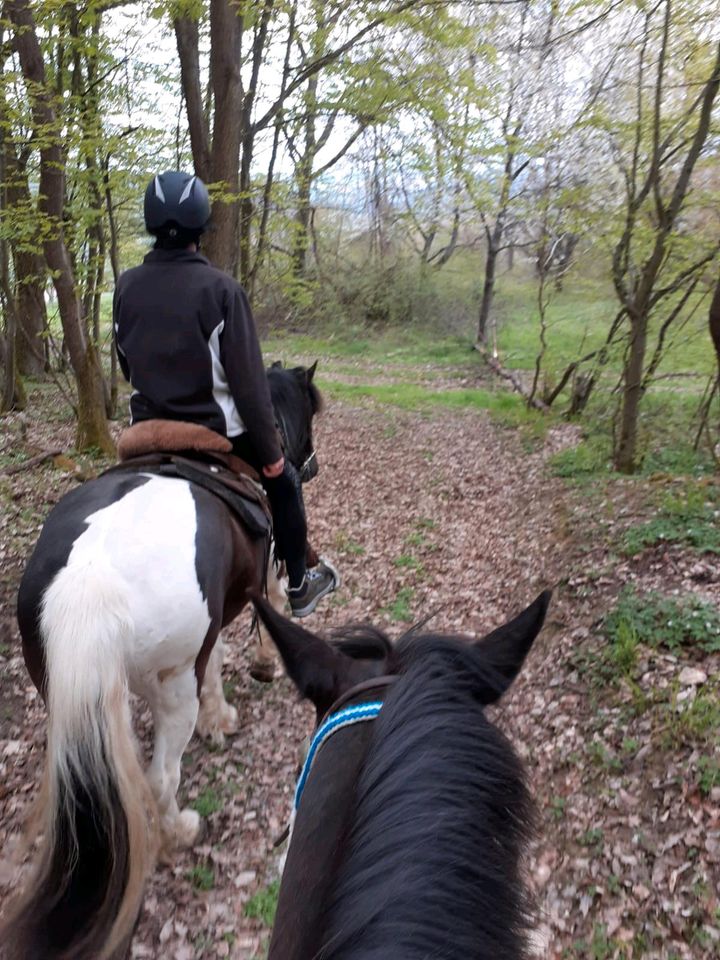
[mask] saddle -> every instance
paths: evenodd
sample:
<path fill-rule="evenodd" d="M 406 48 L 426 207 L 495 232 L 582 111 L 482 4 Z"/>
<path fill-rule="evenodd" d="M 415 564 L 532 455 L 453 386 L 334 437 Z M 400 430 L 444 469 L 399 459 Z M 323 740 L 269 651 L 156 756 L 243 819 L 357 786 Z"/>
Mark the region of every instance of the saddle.
<path fill-rule="evenodd" d="M 270 508 L 258 474 L 249 464 L 230 453 L 232 446 L 228 439 L 201 425 L 183 422 L 154 419 L 141 422 L 124 430 L 120 437 L 117 447 L 120 462 L 104 472 L 145 472 L 155 475 L 183 479 L 204 488 L 224 502 L 238 518 L 249 533 L 256 538 L 269 536 L 272 528 Z"/>

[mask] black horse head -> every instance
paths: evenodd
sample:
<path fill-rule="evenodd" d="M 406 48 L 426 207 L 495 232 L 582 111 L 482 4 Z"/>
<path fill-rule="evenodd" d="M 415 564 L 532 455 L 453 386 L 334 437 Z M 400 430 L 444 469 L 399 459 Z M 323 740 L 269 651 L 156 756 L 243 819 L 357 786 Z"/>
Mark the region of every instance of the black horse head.
<path fill-rule="evenodd" d="M 267 372 L 271 395 L 279 430 L 282 438 L 285 458 L 299 471 L 301 481 L 306 482 L 314 478 L 318 471 L 318 465 L 313 443 L 312 419 L 322 408 L 322 399 L 319 391 L 313 382 L 317 361 L 310 368 L 298 367 L 284 369 L 281 361 L 275 361 Z"/>
<path fill-rule="evenodd" d="M 291 679 L 324 719 L 314 738 L 295 800 L 296 816 L 281 888 L 268 960 L 358 960 L 391 955 L 413 960 L 429 957 L 520 960 L 526 956 L 525 936 L 529 920 L 529 903 L 520 866 L 532 812 L 521 763 L 507 740 L 484 715 L 484 706 L 495 703 L 511 685 L 542 625 L 550 595 L 546 592 L 521 614 L 476 643 L 434 634 L 407 635 L 394 645 L 372 628 L 346 633 L 339 643 L 331 644 L 277 614 L 265 601 L 255 600 L 257 611 L 274 639 Z"/>

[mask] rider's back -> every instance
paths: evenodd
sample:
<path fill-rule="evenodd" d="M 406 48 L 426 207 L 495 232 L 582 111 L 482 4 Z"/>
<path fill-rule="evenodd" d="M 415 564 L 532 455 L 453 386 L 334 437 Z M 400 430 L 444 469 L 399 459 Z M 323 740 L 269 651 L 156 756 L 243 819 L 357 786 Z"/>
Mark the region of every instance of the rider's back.
<path fill-rule="evenodd" d="M 231 438 L 238 435 L 248 426 L 254 437 L 275 437 L 266 384 L 250 308 L 242 288 L 229 275 L 213 267 L 196 251 L 155 249 L 146 256 L 144 263 L 122 274 L 116 290 L 114 308 L 116 340 L 123 370 L 132 385 L 131 411 L 133 422 L 155 418 L 197 422 Z"/>

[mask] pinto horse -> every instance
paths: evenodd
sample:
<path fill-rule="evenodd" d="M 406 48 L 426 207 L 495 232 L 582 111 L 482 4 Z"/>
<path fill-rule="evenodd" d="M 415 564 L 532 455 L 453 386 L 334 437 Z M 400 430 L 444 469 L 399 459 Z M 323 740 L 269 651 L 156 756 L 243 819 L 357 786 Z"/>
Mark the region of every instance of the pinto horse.
<path fill-rule="evenodd" d="M 372 628 L 356 630 L 332 645 L 281 617 L 262 599 L 255 603 L 299 692 L 314 703 L 319 721 L 295 794 L 294 822 L 267 960 L 358 960 L 446 958 L 450 960 L 519 960 L 525 956 L 530 912 L 519 863 L 528 832 L 531 808 L 521 763 L 507 740 L 484 715 L 484 707 L 497 701 L 514 680 L 543 622 L 551 594 L 545 591 L 524 612 L 477 643 L 437 635 L 406 635 L 395 646 Z"/>
<path fill-rule="evenodd" d="M 249 536 L 224 500 L 185 480 L 144 473 L 109 472 L 65 495 L 49 515 L 19 588 L 18 611 L 24 658 L 33 681 L 47 703 L 49 722 L 46 770 L 37 809 L 37 832 L 43 835 L 37 872 L 0 933 L 0 955 L 27 960 L 101 960 L 125 956 L 137 916 L 144 886 L 158 850 L 192 845 L 199 834 L 199 813 L 177 808 L 182 755 L 195 729 L 218 740 L 237 727 L 237 711 L 225 701 L 221 678 L 222 656 L 221 628 L 230 623 L 264 582 L 267 543 Z M 271 394 L 284 437 L 286 457 L 299 469 L 313 457 L 312 419 L 322 403 L 310 368 L 283 369 L 275 365 L 268 372 Z M 154 719 L 154 755 L 145 776 L 140 766 L 131 724 L 128 691 L 137 693 L 149 703 Z"/>

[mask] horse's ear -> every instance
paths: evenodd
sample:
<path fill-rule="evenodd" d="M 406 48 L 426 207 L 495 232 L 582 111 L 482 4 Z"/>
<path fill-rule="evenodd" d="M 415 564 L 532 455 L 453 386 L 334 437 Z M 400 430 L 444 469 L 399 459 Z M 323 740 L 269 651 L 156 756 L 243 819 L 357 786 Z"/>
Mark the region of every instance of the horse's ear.
<path fill-rule="evenodd" d="M 281 369 L 283 368 L 283 364 L 281 360 L 275 360 L 271 365 L 271 369 Z"/>
<path fill-rule="evenodd" d="M 318 364 L 318 360 L 316 360 L 311 367 L 306 370 L 306 381 L 308 385 L 312 383 L 316 370 Z"/>
<path fill-rule="evenodd" d="M 288 674 L 302 696 L 311 700 L 322 715 L 337 698 L 346 658 L 323 639 L 311 633 L 280 614 L 265 599 L 255 596 L 253 600 L 256 611 L 272 638 L 280 654 Z"/>
<path fill-rule="evenodd" d="M 485 680 L 480 694 L 484 704 L 494 703 L 505 693 L 517 676 L 529 651 L 543 624 L 551 596 L 551 590 L 546 590 L 537 597 L 534 602 L 512 620 L 493 631 L 476 644 L 476 648 L 482 657 L 485 670 Z"/>

